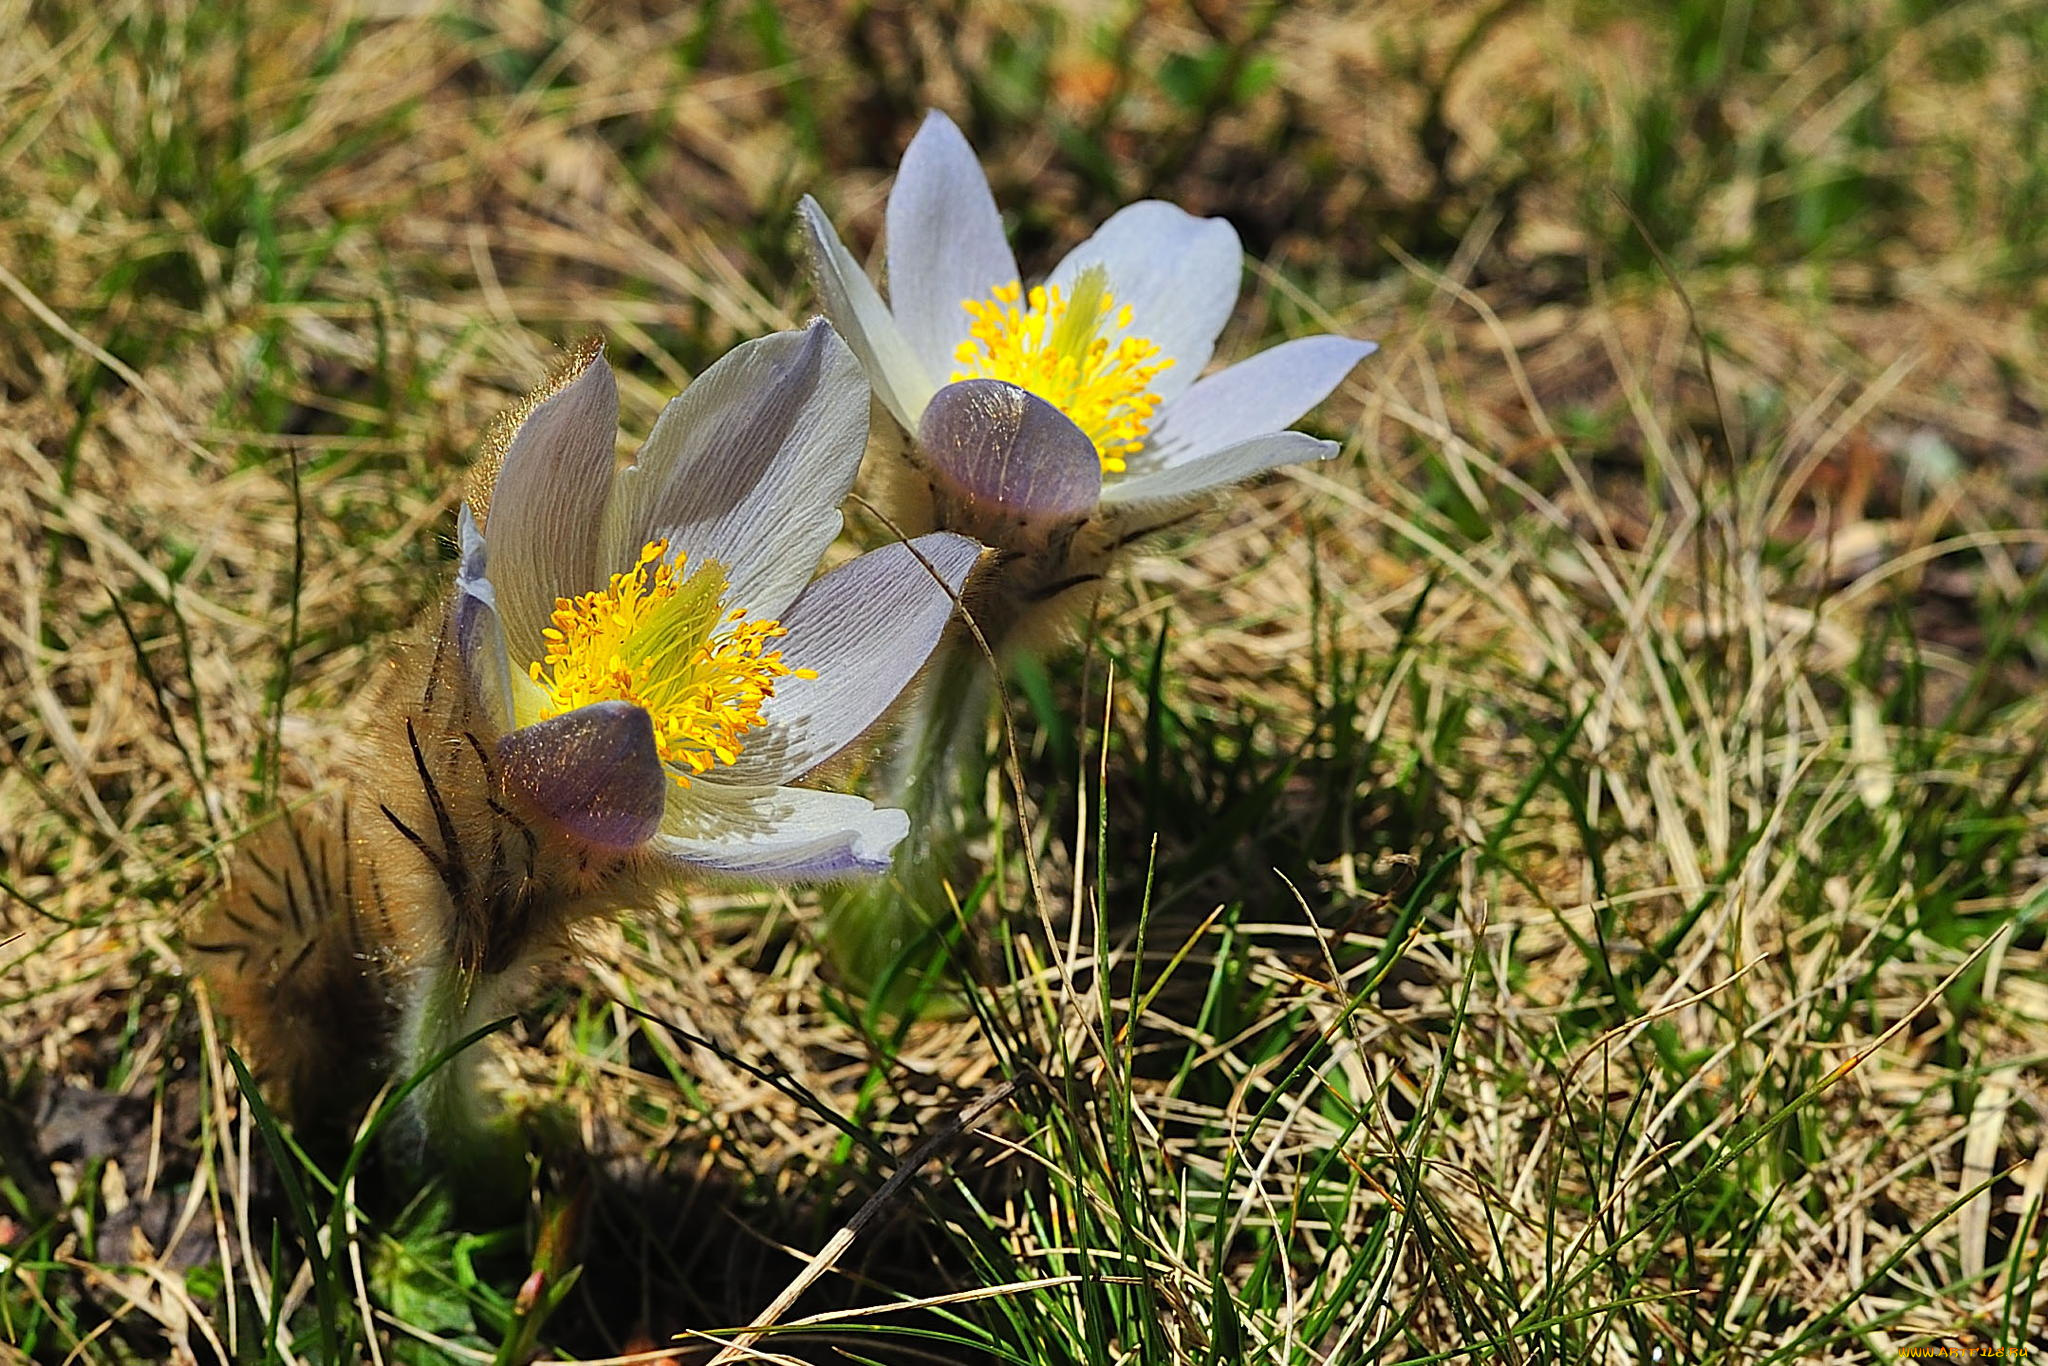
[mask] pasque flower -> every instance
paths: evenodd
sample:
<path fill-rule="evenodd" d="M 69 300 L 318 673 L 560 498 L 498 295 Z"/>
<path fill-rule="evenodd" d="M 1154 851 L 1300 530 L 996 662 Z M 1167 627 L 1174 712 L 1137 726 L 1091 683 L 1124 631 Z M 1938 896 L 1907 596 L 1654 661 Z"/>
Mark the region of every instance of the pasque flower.
<path fill-rule="evenodd" d="M 399 1076 L 430 1074 L 413 1103 L 413 1139 L 465 1163 L 490 1150 L 467 1054 L 435 1073 L 433 1061 L 516 1004 L 533 969 L 557 955 L 576 924 L 633 903 L 677 876 L 774 881 L 836 879 L 882 871 L 909 827 L 905 812 L 797 782 L 856 740 L 914 678 L 938 643 L 981 547 L 963 536 L 938 531 L 866 553 L 814 580 L 867 444 L 868 388 L 858 361 L 825 321 L 739 346 L 668 405 L 629 466 L 616 468 L 618 405 L 614 376 L 596 347 L 587 348 L 501 419 L 486 439 L 459 516 L 461 555 L 455 595 L 425 644 L 390 673 L 354 776 L 364 872 L 357 885 L 399 968 Z"/>
<path fill-rule="evenodd" d="M 1337 445 L 1287 428 L 1334 389 L 1375 344 L 1331 335 L 1292 340 L 1205 378 L 1203 373 L 1239 293 L 1243 254 L 1232 226 L 1153 200 L 1124 207 L 1063 259 L 1042 284 L 1024 286 L 986 179 L 959 128 L 934 111 L 908 146 L 886 208 L 887 303 L 848 252 L 818 205 L 807 196 L 799 209 L 824 309 L 860 358 L 878 398 L 910 440 L 894 491 L 898 525 L 943 528 L 975 537 L 998 551 L 994 567 L 979 577 L 967 602 L 985 639 L 1010 655 L 1029 644 L 1035 623 L 1053 622 L 1072 591 L 1098 582 L 1117 551 L 1178 519 L 1198 496 L 1277 466 L 1331 456 Z M 875 981 L 923 929 L 947 917 L 966 842 L 957 817 L 985 736 L 987 672 L 978 644 L 955 636 L 945 646 L 901 739 L 889 794 L 914 814 L 892 882 L 852 889 L 836 901 L 826 940 L 848 975 Z"/>
<path fill-rule="evenodd" d="M 1040 286 L 1023 287 L 987 182 L 964 136 L 944 114 L 932 112 L 905 152 L 886 210 L 888 304 L 859 268 L 816 203 L 807 197 L 800 208 L 824 309 L 859 355 L 881 400 L 906 432 L 919 439 L 928 466 L 979 494 L 1031 512 L 1157 508 L 1278 466 L 1329 456 L 1335 445 L 1286 428 L 1325 397 L 1375 344 L 1327 334 L 1290 341 L 1205 378 L 1202 373 L 1238 296 L 1243 261 L 1238 236 L 1225 220 L 1197 218 L 1166 202 L 1146 201 L 1126 206 L 1065 257 Z M 1051 408 L 1079 433 L 1090 459 L 1078 460 L 1082 442 L 1042 440 L 1061 427 L 1042 418 L 1008 420 L 1029 442 L 1000 451 L 1008 464 L 997 470 L 987 449 L 973 469 L 959 467 L 957 431 L 993 400 L 950 387 L 975 380 L 1014 385 Z M 934 406 L 956 435 L 951 443 L 930 440 Z"/>
<path fill-rule="evenodd" d="M 525 406 L 502 445 L 502 467 L 462 507 L 456 632 L 466 670 L 496 728 L 503 784 L 571 837 L 602 851 L 639 851 L 673 870 L 777 879 L 833 877 L 885 869 L 906 818 L 852 796 L 790 785 L 863 733 L 914 676 L 937 642 L 980 546 L 944 532 L 867 553 L 812 583 L 820 556 L 842 527 L 840 509 L 865 448 L 866 383 L 848 348 L 823 322 L 746 344 L 713 366 L 665 410 L 632 464 L 614 474 L 617 397 L 609 367 L 595 354 Z"/>

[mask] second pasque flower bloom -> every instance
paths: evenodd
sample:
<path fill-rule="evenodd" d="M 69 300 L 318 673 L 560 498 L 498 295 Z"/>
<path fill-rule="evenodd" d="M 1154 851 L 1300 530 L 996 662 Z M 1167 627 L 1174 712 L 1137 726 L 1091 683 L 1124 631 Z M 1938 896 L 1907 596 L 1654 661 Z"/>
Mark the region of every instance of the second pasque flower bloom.
<path fill-rule="evenodd" d="M 1009 458 L 1058 470 L 982 472 L 982 482 L 1003 483 L 1011 494 L 1114 507 L 1165 503 L 1240 481 L 1271 467 L 1328 456 L 1335 445 L 1286 428 L 1321 400 L 1375 347 L 1371 342 L 1329 335 L 1292 340 L 1206 378 L 1202 374 L 1239 292 L 1243 256 L 1236 232 L 1222 219 L 1201 219 L 1162 201 L 1145 201 L 1123 208 L 1062 260 L 1042 285 L 1024 288 L 986 180 L 965 138 L 948 118 L 931 113 L 905 153 L 886 211 L 888 304 L 859 268 L 816 203 L 806 197 L 800 210 L 827 314 L 860 356 L 878 395 L 907 433 L 922 438 L 934 398 L 961 381 L 991 381 L 1019 388 L 1060 414 L 1081 437 L 1007 452 Z M 947 395 L 969 418 L 986 400 Z M 944 469 L 946 456 L 924 439 L 930 461 Z M 1085 448 L 1089 458 L 1075 469 L 1065 455 Z"/>

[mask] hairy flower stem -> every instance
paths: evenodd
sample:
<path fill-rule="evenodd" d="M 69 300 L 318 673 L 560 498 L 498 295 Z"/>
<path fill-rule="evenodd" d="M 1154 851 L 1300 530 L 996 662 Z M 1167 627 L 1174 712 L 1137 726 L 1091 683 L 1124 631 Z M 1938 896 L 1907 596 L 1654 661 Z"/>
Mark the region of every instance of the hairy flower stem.
<path fill-rule="evenodd" d="M 874 997 L 894 1014 L 922 984 L 919 970 L 930 957 L 918 949 L 954 918 L 954 904 L 971 890 L 962 813 L 977 805 L 985 771 L 984 747 L 992 678 L 988 659 L 973 635 L 956 630 L 939 647 L 898 738 L 897 756 L 877 798 L 883 804 L 901 807 L 909 818 L 908 834 L 897 849 L 889 875 L 843 890 L 829 905 L 823 932 L 825 954 L 850 986 Z"/>
<path fill-rule="evenodd" d="M 516 1173 L 519 1157 L 517 1135 L 495 1117 L 478 1084 L 478 1071 L 485 1044 L 479 1038 L 448 1057 L 449 1051 L 492 1020 L 498 994 L 474 972 L 446 959 L 421 967 L 407 995 L 398 1048 L 396 1080 L 401 1085 L 418 1078 L 418 1085 L 406 1099 L 397 1129 L 398 1141 L 407 1158 L 447 1172 L 466 1190 L 517 1189 L 503 1179 Z"/>

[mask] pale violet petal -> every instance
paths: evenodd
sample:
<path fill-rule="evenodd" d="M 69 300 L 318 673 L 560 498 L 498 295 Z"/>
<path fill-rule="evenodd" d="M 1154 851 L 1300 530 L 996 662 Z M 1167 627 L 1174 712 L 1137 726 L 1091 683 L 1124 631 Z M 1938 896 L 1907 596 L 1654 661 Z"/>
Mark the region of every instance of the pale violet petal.
<path fill-rule="evenodd" d="M 805 195 L 798 208 L 822 309 L 860 360 L 876 395 L 906 431 L 913 432 L 936 383 L 918 360 L 872 282 L 844 246 L 817 201 Z"/>
<path fill-rule="evenodd" d="M 958 593 L 983 549 L 963 536 L 940 532 L 876 549 L 834 570 L 807 589 L 782 619 L 788 635 L 777 643 L 786 665 L 817 672 L 815 679 L 784 678 L 763 708 L 764 726 L 746 733 L 737 764 L 713 770 L 704 780 L 747 785 L 781 783 L 812 769 L 854 741 L 873 724 L 923 666 L 951 618 Z"/>
<path fill-rule="evenodd" d="M 1376 343 L 1329 335 L 1290 340 L 1202 379 L 1185 393 L 1164 406 L 1142 454 L 1132 461 L 1133 472 L 1164 469 L 1252 438 L 1286 429 L 1327 397 L 1358 363 L 1377 349 Z"/>
<path fill-rule="evenodd" d="M 934 380 L 942 380 L 953 371 L 956 347 L 968 338 L 969 318 L 962 305 L 967 300 L 987 300 L 995 288 L 1018 281 L 1018 270 L 983 170 L 961 131 L 945 114 L 932 111 L 906 149 L 886 209 L 886 242 L 890 307 L 914 353 Z"/>
<path fill-rule="evenodd" d="M 466 501 L 457 516 L 460 547 L 454 620 L 457 647 L 466 672 L 487 715 L 500 732 L 514 728 L 512 669 L 496 608 L 495 593 L 487 575 L 487 554 L 484 538 Z"/>
<path fill-rule="evenodd" d="M 624 851 L 642 846 L 661 827 L 669 791 L 674 785 L 658 757 L 651 718 L 643 708 L 623 701 L 602 701 L 508 732 L 497 744 L 500 780 L 507 796 L 581 842 L 605 850 Z"/>
<path fill-rule="evenodd" d="M 1163 470 L 1111 482 L 1105 490 L 1103 505 L 1121 507 L 1176 500 L 1240 482 L 1274 467 L 1330 458 L 1339 450 L 1337 443 L 1316 438 L 1300 432 L 1287 431 L 1267 434 L 1194 458 Z"/>
<path fill-rule="evenodd" d="M 1189 388 L 1200 376 L 1239 295 L 1243 265 L 1242 250 L 1236 230 L 1222 218 L 1198 218 L 1164 201 L 1141 201 L 1117 211 L 1058 265 L 1047 281 L 1069 292 L 1083 268 L 1103 265 L 1116 307 L 1129 306 L 1133 315 L 1128 329 L 1110 334 L 1147 338 L 1174 362 L 1153 381 L 1153 392 L 1168 400 Z"/>
<path fill-rule="evenodd" d="M 949 498 L 987 505 L 1039 521 L 1059 522 L 1082 517 L 1094 509 L 1102 489 L 1101 461 L 1092 442 L 1070 419 L 1040 398 L 1019 387 L 996 380 L 980 379 L 957 382 L 940 389 L 927 407 L 919 428 L 919 449 L 937 477 L 946 481 Z"/>
<path fill-rule="evenodd" d="M 661 829 L 649 845 L 651 852 L 686 871 L 768 881 L 821 880 L 876 874 L 887 870 L 893 848 L 908 832 L 908 819 L 900 809 L 878 808 L 853 795 L 786 787 L 739 788 L 696 781 L 671 795 Z"/>
<path fill-rule="evenodd" d="M 618 401 L 612 373 L 601 355 L 527 415 L 511 439 L 491 495 L 484 531 L 496 608 L 514 664 L 541 657 L 543 630 L 559 597 L 576 595 L 603 586 L 598 569 L 598 533 L 615 465 Z"/>
<path fill-rule="evenodd" d="M 606 514 L 600 570 L 603 576 L 631 568 L 645 543 L 661 537 L 690 562 L 717 561 L 729 580 L 725 604 L 758 617 L 778 617 L 815 573 L 819 558 L 841 528 L 840 505 L 854 481 L 868 436 L 867 384 L 859 361 L 822 318 L 804 330 L 779 333 L 744 344 L 721 358 L 666 407 L 631 465 L 618 475 Z"/>

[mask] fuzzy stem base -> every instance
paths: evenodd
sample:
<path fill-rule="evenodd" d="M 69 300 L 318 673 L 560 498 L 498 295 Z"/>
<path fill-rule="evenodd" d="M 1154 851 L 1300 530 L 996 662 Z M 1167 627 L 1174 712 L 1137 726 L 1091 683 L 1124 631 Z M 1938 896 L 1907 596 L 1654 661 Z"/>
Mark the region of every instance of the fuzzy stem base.
<path fill-rule="evenodd" d="M 407 1164 L 446 1172 L 462 1192 L 485 1196 L 500 1188 L 517 1191 L 522 1169 L 523 1145 L 514 1127 L 496 1112 L 479 1088 L 478 1075 L 484 1041 L 478 1038 L 451 1055 L 449 1051 L 490 1022 L 496 1013 L 499 983 L 445 961 L 421 967 L 410 988 L 399 1041 L 396 1078 L 400 1085 L 419 1079 L 405 1100 L 394 1130 L 394 1142 Z"/>

